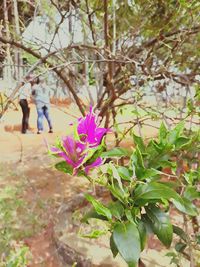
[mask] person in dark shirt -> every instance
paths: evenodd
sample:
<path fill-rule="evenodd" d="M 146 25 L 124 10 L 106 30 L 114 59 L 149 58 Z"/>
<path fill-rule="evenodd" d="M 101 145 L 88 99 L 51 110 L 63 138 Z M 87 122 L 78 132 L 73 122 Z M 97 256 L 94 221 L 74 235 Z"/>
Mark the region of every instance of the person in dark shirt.
<path fill-rule="evenodd" d="M 23 86 L 20 88 L 19 93 L 19 104 L 21 108 L 22 112 L 22 125 L 21 132 L 22 134 L 26 134 L 29 127 L 29 121 L 30 109 L 29 104 L 31 96 L 31 84 L 28 80 L 27 82 L 25 82 Z"/>

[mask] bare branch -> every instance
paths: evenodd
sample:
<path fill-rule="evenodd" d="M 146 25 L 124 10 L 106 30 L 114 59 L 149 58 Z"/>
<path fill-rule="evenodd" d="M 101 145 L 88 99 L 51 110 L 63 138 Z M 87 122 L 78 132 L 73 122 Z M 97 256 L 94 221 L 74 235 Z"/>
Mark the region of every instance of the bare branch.
<path fill-rule="evenodd" d="M 51 69 L 52 67 L 53 69 L 53 70 L 64 82 L 67 86 L 69 90 L 72 94 L 80 111 L 82 114 L 83 115 L 85 114 L 85 110 L 83 109 L 82 104 L 74 89 L 71 84 L 69 79 L 67 78 L 65 73 L 62 72 L 62 70 L 58 70 L 57 68 L 54 68 L 53 64 L 50 62 L 48 60 L 49 57 L 54 54 L 58 52 L 57 51 L 51 52 L 45 56 L 43 57 L 38 53 L 34 51 L 30 48 L 28 48 L 22 44 L 12 40 L 8 40 L 2 37 L 0 37 L 0 41 L 6 44 L 8 43 L 22 49 L 35 57 L 41 60 L 41 63 L 47 63 Z"/>

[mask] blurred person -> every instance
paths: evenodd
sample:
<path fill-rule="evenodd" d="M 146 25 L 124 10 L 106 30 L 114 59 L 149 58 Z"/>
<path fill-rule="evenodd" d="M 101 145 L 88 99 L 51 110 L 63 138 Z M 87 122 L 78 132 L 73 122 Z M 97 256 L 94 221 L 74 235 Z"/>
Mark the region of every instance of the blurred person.
<path fill-rule="evenodd" d="M 37 134 L 41 134 L 44 129 L 43 126 L 43 121 L 44 117 L 45 117 L 48 123 L 49 129 L 49 133 L 53 133 L 53 129 L 51 120 L 50 115 L 50 91 L 49 87 L 45 84 L 45 80 L 41 78 L 38 77 L 35 82 L 35 83 L 32 88 L 32 93 L 36 107 L 37 111 L 37 130 L 38 128 Z"/>
<path fill-rule="evenodd" d="M 29 105 L 31 97 L 31 84 L 30 77 L 27 77 L 27 81 L 25 81 L 21 88 L 19 90 L 19 104 L 22 110 L 22 124 L 21 133 L 23 134 L 30 133 L 29 131 L 28 133 L 29 123 L 30 109 Z"/>

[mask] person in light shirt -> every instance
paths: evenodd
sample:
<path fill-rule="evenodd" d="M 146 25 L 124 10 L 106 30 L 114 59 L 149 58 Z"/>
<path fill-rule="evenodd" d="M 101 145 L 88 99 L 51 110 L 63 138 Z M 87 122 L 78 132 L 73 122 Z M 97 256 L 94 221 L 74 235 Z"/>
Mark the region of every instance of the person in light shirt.
<path fill-rule="evenodd" d="M 22 134 L 26 134 L 29 127 L 29 121 L 30 109 L 29 105 L 31 96 L 31 82 L 27 81 L 28 82 L 25 82 L 23 86 L 19 89 L 19 104 L 21 108 L 22 112 L 22 123 L 21 132 Z"/>
<path fill-rule="evenodd" d="M 50 116 L 50 90 L 48 86 L 45 83 L 44 79 L 38 77 L 35 83 L 32 88 L 32 94 L 34 97 L 34 99 L 37 111 L 37 116 L 38 114 L 37 121 L 37 130 L 38 128 L 37 134 L 41 134 L 44 129 L 43 126 L 43 121 L 44 117 L 45 117 L 48 123 L 49 129 L 49 133 L 53 133 L 53 129 L 52 122 Z"/>

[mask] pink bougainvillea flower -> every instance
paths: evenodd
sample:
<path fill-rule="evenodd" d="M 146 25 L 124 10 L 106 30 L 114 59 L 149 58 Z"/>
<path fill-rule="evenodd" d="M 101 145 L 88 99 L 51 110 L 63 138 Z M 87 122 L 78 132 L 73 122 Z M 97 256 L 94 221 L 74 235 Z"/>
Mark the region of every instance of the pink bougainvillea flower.
<path fill-rule="evenodd" d="M 61 143 L 61 148 L 53 147 L 50 148 L 51 152 L 52 152 L 63 158 L 67 163 L 68 164 L 73 168 L 74 172 L 80 167 L 84 160 L 86 156 L 85 149 L 86 149 L 86 145 L 80 142 L 75 140 L 70 136 L 65 136 L 67 137 L 62 138 Z"/>
<path fill-rule="evenodd" d="M 90 112 L 83 118 L 79 118 L 78 123 L 77 131 L 80 137 L 80 140 L 85 143 L 88 143 L 89 147 L 96 147 L 100 144 L 103 137 L 109 130 L 105 128 L 101 128 L 97 126 L 99 125 L 98 119 L 98 115 L 96 115 L 93 111 L 92 107 L 90 107 Z"/>
<path fill-rule="evenodd" d="M 86 158 L 88 154 L 87 145 L 75 140 L 70 136 L 65 136 L 67 137 L 62 138 L 60 145 L 57 147 L 51 147 L 50 150 L 52 153 L 58 156 L 63 158 L 66 162 L 67 164 L 71 166 L 73 171 L 73 175 L 77 175 L 78 170 L 84 170 L 86 174 L 88 174 L 90 170 L 102 164 L 103 160 L 99 157 L 93 162 L 89 164 L 86 163 L 88 162 L 83 163 Z"/>
<path fill-rule="evenodd" d="M 85 173 L 88 174 L 90 170 L 94 168 L 94 167 L 98 167 L 98 166 L 102 165 L 103 161 L 101 157 L 98 157 L 94 162 L 90 164 L 85 167 Z"/>
<path fill-rule="evenodd" d="M 91 106 L 89 113 L 84 117 L 78 119 L 77 132 L 79 137 L 78 140 L 75 139 L 70 136 L 63 137 L 58 145 L 50 148 L 51 152 L 56 155 L 63 158 L 66 162 L 66 163 L 72 167 L 74 176 L 79 171 L 84 171 L 87 175 L 91 169 L 101 165 L 103 162 L 102 158 L 100 157 L 93 159 L 96 147 L 100 145 L 103 137 L 110 130 L 105 128 L 98 127 L 100 122 L 100 118 L 97 113 L 95 115 Z"/>

